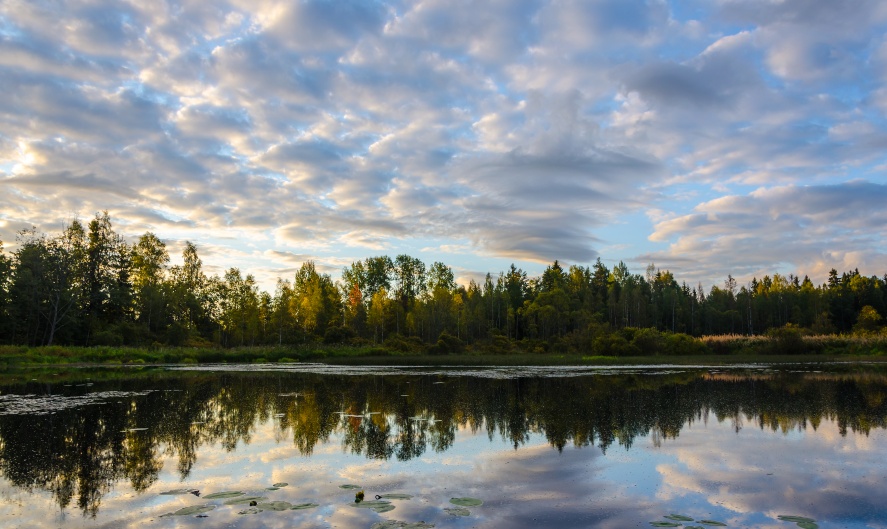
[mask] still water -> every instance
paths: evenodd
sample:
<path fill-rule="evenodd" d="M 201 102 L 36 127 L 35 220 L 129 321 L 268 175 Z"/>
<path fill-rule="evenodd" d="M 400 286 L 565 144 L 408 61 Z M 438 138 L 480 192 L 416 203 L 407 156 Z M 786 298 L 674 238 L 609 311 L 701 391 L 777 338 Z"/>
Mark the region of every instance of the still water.
<path fill-rule="evenodd" d="M 0 372 L 0 528 L 182 528 L 186 527 L 285 528 L 523 528 L 652 527 L 651 522 L 687 527 L 757 527 L 766 528 L 887 527 L 887 371 L 875 365 L 814 365 L 772 367 L 520 368 L 450 370 L 308 366 L 248 366 Z M 354 504 L 360 490 L 366 499 Z"/>

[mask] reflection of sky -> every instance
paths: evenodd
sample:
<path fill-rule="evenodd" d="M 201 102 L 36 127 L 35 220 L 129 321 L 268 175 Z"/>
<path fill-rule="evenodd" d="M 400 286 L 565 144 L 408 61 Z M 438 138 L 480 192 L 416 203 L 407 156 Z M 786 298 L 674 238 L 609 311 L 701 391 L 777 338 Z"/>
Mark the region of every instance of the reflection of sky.
<path fill-rule="evenodd" d="M 561 453 L 549 446 L 541 434 L 530 434 L 528 442 L 516 450 L 496 434 L 491 441 L 485 430 L 459 429 L 452 449 L 439 453 L 429 449 L 421 456 L 407 461 L 370 459 L 343 451 L 341 434 L 335 434 L 309 457 L 303 456 L 276 427 L 273 420 L 255 426 L 251 442 L 230 452 L 218 445 L 202 447 L 188 480 L 179 482 L 174 456 L 165 458 L 159 480 L 146 492 L 138 495 L 124 482 L 106 495 L 96 519 L 83 518 L 75 507 L 60 513 L 48 492 L 29 493 L 0 481 L 0 525 L 5 528 L 126 527 L 348 528 L 366 528 L 383 519 L 430 522 L 442 528 L 643 527 L 669 513 L 721 520 L 733 527 L 796 527 L 775 518 L 781 514 L 810 516 L 825 526 L 887 528 L 884 503 L 887 493 L 886 433 L 878 429 L 867 436 L 850 432 L 843 438 L 835 421 L 823 420 L 817 430 L 783 432 L 757 428 L 751 420 L 737 433 L 730 422 L 720 423 L 713 416 L 684 427 L 677 438 L 654 443 L 653 435 L 637 439 L 631 450 L 613 445 L 605 455 L 597 447 L 566 447 Z M 165 496 L 158 492 L 181 487 L 199 488 L 204 494 L 226 490 L 240 490 L 294 503 L 314 501 L 322 506 L 311 510 L 238 515 L 243 506 L 222 506 L 224 500 L 202 500 L 191 495 Z M 350 507 L 354 492 L 338 488 L 348 482 L 364 487 L 368 496 L 391 491 L 415 495 L 412 500 L 395 500 L 396 510 L 382 514 Z M 486 501 L 466 518 L 449 517 L 442 510 L 453 496 L 474 496 Z M 161 514 L 208 501 L 220 505 L 203 520 L 193 516 L 159 518 Z M 262 490 L 281 480 L 291 485 L 276 491 Z"/>

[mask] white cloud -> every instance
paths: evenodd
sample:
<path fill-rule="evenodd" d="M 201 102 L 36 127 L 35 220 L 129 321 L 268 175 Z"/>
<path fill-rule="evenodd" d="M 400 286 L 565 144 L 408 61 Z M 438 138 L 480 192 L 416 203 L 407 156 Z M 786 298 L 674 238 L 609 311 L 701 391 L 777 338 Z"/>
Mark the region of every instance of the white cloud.
<path fill-rule="evenodd" d="M 838 222 L 842 236 L 798 237 L 797 222 L 822 223 L 822 218 L 792 210 L 800 186 L 846 190 L 854 180 L 881 183 L 887 143 L 884 27 L 887 12 L 882 2 L 721 1 L 691 9 L 664 1 L 522 2 L 298 2 L 229 0 L 138 4 L 77 0 L 62 3 L 6 2 L 0 9 L 0 177 L 0 220 L 7 226 L 37 225 L 45 231 L 73 216 L 87 217 L 108 208 L 131 235 L 155 228 L 164 238 L 206 238 L 207 244 L 227 244 L 235 251 L 291 251 L 301 255 L 353 256 L 357 247 L 379 252 L 416 243 L 466 244 L 483 257 L 523 260 L 588 262 L 606 249 L 671 260 L 679 277 L 695 283 L 694 274 L 727 274 L 735 261 L 750 272 L 785 263 L 787 251 L 805 270 L 858 262 L 877 266 L 878 227 L 849 217 L 882 218 L 872 202 L 857 203 Z M 754 218 L 763 203 L 784 211 L 779 230 Z M 658 224 L 653 233 L 621 221 L 655 209 Z M 718 196 L 737 196 L 741 213 L 711 200 Z M 768 198 L 748 194 L 757 186 L 769 191 Z M 706 247 L 718 249 L 724 259 L 711 259 Z"/>

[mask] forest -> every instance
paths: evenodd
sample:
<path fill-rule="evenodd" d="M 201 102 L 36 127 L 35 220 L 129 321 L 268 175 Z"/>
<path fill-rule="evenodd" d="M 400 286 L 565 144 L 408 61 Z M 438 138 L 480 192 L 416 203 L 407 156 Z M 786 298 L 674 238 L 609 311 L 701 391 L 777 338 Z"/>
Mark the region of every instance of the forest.
<path fill-rule="evenodd" d="M 610 269 L 599 259 L 590 266 L 551 264 L 537 278 L 514 266 L 497 274 L 488 274 L 483 282 L 457 285 L 452 268 L 438 261 L 429 265 L 409 255 L 367 257 L 343 268 L 339 281 L 317 270 L 313 262 L 305 261 L 292 278 L 279 278 L 273 293 L 261 291 L 252 275 L 233 267 L 220 275 L 207 276 L 195 245 L 186 242 L 181 265 L 171 266 L 166 245 L 150 231 L 131 244 L 114 230 L 108 212 L 99 213 L 85 226 L 75 219 L 59 234 L 49 235 L 32 230 L 20 232 L 15 251 L 7 255 L 0 241 L 0 344 L 16 345 L 240 347 L 244 346 L 324 344 L 374 345 L 405 353 L 444 354 L 473 350 L 501 354 L 520 352 L 566 352 L 620 356 L 644 354 L 691 354 L 698 351 L 701 336 L 724 335 L 763 336 L 843 335 L 884 336 L 883 315 L 887 314 L 887 275 L 866 277 L 856 270 L 839 273 L 833 268 L 825 284 L 815 285 L 809 278 L 775 273 L 739 286 L 731 275 L 708 291 L 679 282 L 671 272 L 649 265 L 643 274 L 633 274 L 622 261 Z"/>

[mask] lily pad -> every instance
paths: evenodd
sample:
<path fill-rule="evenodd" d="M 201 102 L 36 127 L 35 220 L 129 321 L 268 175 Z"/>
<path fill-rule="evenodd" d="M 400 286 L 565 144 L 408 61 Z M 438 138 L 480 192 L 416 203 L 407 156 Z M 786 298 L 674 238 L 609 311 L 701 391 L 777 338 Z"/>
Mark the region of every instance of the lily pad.
<path fill-rule="evenodd" d="M 664 516 L 664 518 L 671 520 L 680 521 L 694 521 L 694 518 L 683 515 L 677 514 L 672 514 Z"/>
<path fill-rule="evenodd" d="M 466 497 L 458 497 L 456 498 L 451 498 L 449 502 L 457 506 L 468 507 L 472 507 L 481 506 L 484 502 L 481 500 L 476 498 Z"/>
<path fill-rule="evenodd" d="M 358 503 L 352 503 L 351 506 L 358 508 L 364 508 L 372 510 L 378 513 L 382 513 L 387 512 L 394 510 L 395 506 L 388 501 L 380 500 L 372 500 L 370 501 L 365 501 Z"/>
<path fill-rule="evenodd" d="M 264 511 L 261 509 L 257 507 L 251 507 L 249 508 L 239 512 L 236 514 L 243 515 L 248 515 L 257 514 Z"/>
<path fill-rule="evenodd" d="M 722 522 L 711 520 L 697 520 L 697 523 L 699 523 L 703 525 L 710 526 L 726 527 L 728 525 Z"/>
<path fill-rule="evenodd" d="M 674 522 L 656 521 L 650 522 L 650 524 L 654 527 L 680 527 L 682 524 Z"/>
<path fill-rule="evenodd" d="M 817 529 L 820 527 L 814 522 L 809 522 L 805 521 L 803 522 L 797 522 L 797 526 L 801 528 L 802 529 Z"/>
<path fill-rule="evenodd" d="M 268 502 L 258 503 L 257 507 L 261 509 L 275 511 L 280 511 L 291 510 L 293 506 L 291 503 L 284 501 L 275 501 L 273 502 Z"/>
<path fill-rule="evenodd" d="M 685 528 L 683 529 L 705 529 L 705 527 L 704 526 L 700 526 L 692 525 L 693 526 L 688 525 L 683 527 Z"/>
<path fill-rule="evenodd" d="M 376 495 L 376 499 L 394 499 L 409 500 L 414 496 L 408 494 L 396 493 L 389 493 L 387 494 Z"/>
<path fill-rule="evenodd" d="M 269 487 L 265 488 L 265 490 L 270 491 L 275 491 L 280 489 L 280 487 L 272 486 L 273 487 Z"/>
<path fill-rule="evenodd" d="M 407 522 L 392 520 L 385 520 L 387 521 L 378 522 L 372 525 L 370 529 L 430 529 L 435 527 L 435 525 L 423 522 Z"/>
<path fill-rule="evenodd" d="M 339 488 L 349 490 L 359 489 L 363 487 L 361 487 L 357 485 L 350 484 L 346 484 L 344 485 L 340 485 Z"/>
<path fill-rule="evenodd" d="M 786 521 L 798 523 L 801 522 L 815 522 L 815 520 L 807 517 L 787 515 L 778 515 L 778 519 L 782 521 Z"/>
<path fill-rule="evenodd" d="M 444 508 L 444 511 L 448 514 L 452 516 L 456 516 L 465 517 L 471 515 L 470 511 L 466 508 L 462 507 L 455 507 L 453 508 Z"/>
<path fill-rule="evenodd" d="M 320 505 L 316 503 L 303 503 L 301 504 L 292 505 L 291 510 L 301 510 L 318 507 Z"/>
<path fill-rule="evenodd" d="M 165 495 L 181 495 L 191 493 L 197 490 L 192 488 L 182 488 L 178 489 L 174 489 L 162 492 L 158 494 Z"/>
<path fill-rule="evenodd" d="M 161 517 L 178 516 L 184 516 L 205 513 L 214 510 L 217 506 L 210 504 L 205 505 L 191 506 L 182 508 L 174 512 L 168 513 L 161 515 Z"/>
<path fill-rule="evenodd" d="M 268 499 L 263 496 L 243 496 L 224 502 L 225 505 L 229 505 L 248 504 L 253 501 L 259 502 Z"/>
<path fill-rule="evenodd" d="M 275 483 L 271 486 L 279 488 L 285 487 L 289 485 L 287 482 L 278 482 L 280 483 Z"/>
<path fill-rule="evenodd" d="M 235 497 L 244 495 L 244 492 L 238 491 L 223 491 L 209 494 L 204 496 L 204 499 L 222 499 Z"/>

